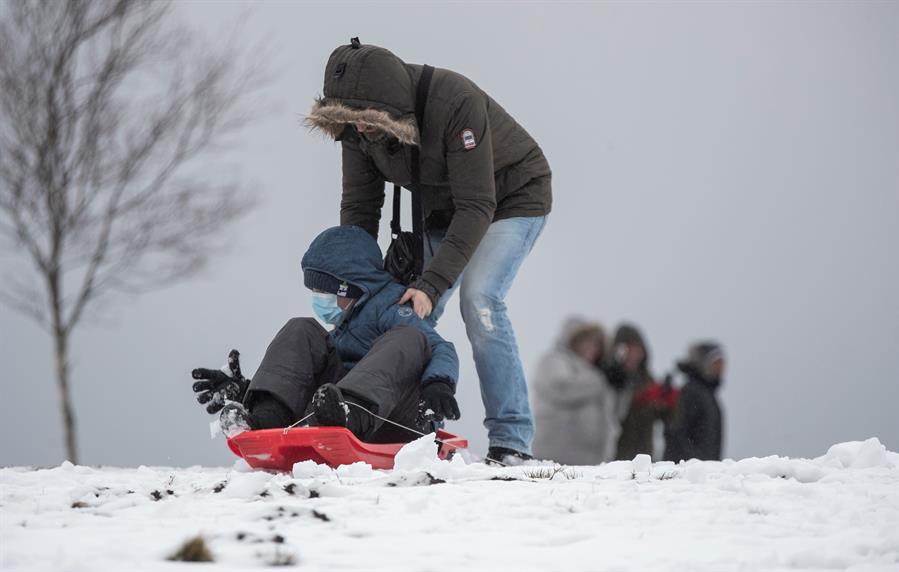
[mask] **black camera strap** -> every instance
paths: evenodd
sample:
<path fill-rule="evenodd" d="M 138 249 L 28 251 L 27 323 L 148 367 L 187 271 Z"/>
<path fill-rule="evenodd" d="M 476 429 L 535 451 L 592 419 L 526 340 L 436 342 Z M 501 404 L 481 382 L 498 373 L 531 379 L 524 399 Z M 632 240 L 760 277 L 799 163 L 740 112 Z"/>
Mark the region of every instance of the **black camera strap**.
<path fill-rule="evenodd" d="M 413 145 L 411 151 L 411 186 L 418 186 L 420 179 L 420 149 L 423 139 L 422 135 L 424 130 L 424 116 L 431 79 L 434 68 L 428 65 L 424 65 L 416 90 L 415 113 L 419 136 L 418 145 Z M 412 229 L 414 240 L 415 274 L 420 277 L 423 269 L 424 255 L 424 220 L 420 190 L 412 190 Z M 394 183 L 393 204 L 393 217 L 390 224 L 394 240 L 402 232 L 400 220 L 401 200 L 401 186 Z"/>

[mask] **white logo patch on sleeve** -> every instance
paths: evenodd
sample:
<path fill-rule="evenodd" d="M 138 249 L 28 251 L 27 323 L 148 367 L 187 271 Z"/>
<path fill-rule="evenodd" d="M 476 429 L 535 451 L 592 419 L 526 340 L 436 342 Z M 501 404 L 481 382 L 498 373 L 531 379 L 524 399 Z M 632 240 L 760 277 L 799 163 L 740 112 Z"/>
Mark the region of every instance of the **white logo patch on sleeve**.
<path fill-rule="evenodd" d="M 467 150 L 473 149 L 477 146 L 477 142 L 473 130 L 468 127 L 461 132 L 461 136 L 464 147 Z"/>

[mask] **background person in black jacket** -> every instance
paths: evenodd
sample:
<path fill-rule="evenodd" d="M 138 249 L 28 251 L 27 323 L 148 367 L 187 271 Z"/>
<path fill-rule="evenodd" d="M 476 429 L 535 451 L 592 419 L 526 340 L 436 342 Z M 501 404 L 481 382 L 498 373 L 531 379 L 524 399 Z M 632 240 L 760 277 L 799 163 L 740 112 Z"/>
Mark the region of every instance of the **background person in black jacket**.
<path fill-rule="evenodd" d="M 701 342 L 690 347 L 687 360 L 678 363 L 678 367 L 689 379 L 682 389 L 674 420 L 666 431 L 666 442 L 665 459 L 676 462 L 693 458 L 704 460 L 720 460 L 722 456 L 723 428 L 723 413 L 716 394 L 722 381 L 725 365 L 725 359 L 722 347 L 714 342 Z"/>

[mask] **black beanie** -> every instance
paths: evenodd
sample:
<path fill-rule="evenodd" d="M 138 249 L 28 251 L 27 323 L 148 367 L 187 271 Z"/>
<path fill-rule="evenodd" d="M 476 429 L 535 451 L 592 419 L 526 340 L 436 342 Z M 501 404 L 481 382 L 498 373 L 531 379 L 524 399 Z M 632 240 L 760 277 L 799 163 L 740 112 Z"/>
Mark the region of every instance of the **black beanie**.
<path fill-rule="evenodd" d="M 304 285 L 310 289 L 314 289 L 333 294 L 343 297 L 356 299 L 361 298 L 363 292 L 359 287 L 339 279 L 329 274 L 309 269 L 304 270 Z"/>
<path fill-rule="evenodd" d="M 709 364 L 717 359 L 723 359 L 724 355 L 723 350 L 719 344 L 711 341 L 707 341 L 694 344 L 688 349 L 688 361 L 698 368 L 702 369 L 707 368 Z"/>
<path fill-rule="evenodd" d="M 717 386 L 720 382 L 720 380 L 711 379 L 710 370 L 711 363 L 718 359 L 724 359 L 724 352 L 722 347 L 718 343 L 710 341 L 695 343 L 689 348 L 687 358 L 677 363 L 678 369 L 689 375 L 697 375 L 702 379 Z"/>

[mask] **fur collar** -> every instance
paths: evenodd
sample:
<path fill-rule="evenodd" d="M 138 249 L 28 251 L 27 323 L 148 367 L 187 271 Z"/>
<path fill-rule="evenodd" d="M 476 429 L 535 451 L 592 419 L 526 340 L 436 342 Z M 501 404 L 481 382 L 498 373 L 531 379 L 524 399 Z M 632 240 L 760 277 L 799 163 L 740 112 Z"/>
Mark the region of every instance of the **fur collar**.
<path fill-rule="evenodd" d="M 418 144 L 418 131 L 414 117 L 409 117 L 397 119 L 385 111 L 372 108 L 360 109 L 352 108 L 337 101 L 324 98 L 317 98 L 309 114 L 305 119 L 304 124 L 312 130 L 318 130 L 335 139 L 342 133 L 345 125 L 359 123 L 377 128 L 405 144 Z"/>

